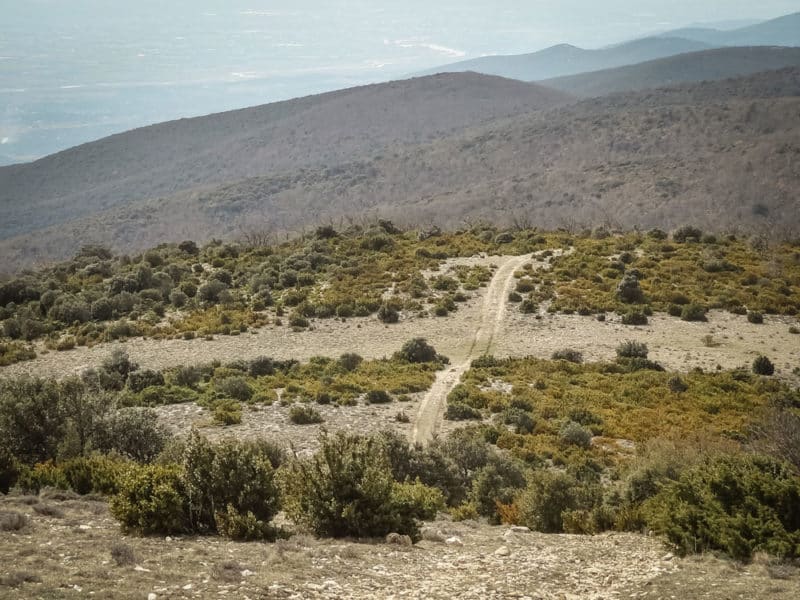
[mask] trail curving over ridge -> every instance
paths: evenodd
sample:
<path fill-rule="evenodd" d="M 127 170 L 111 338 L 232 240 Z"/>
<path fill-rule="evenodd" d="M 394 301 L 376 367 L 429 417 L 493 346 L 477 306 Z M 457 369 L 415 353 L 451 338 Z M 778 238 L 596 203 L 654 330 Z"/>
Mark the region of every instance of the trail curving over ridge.
<path fill-rule="evenodd" d="M 447 395 L 458 383 L 464 373 L 468 370 L 472 360 L 490 352 L 494 340 L 499 332 L 505 316 L 508 295 L 514 284 L 514 273 L 532 259 L 531 255 L 505 257 L 494 275 L 486 291 L 477 326 L 466 354 L 461 356 L 444 370 L 437 373 L 436 380 L 423 399 L 419 407 L 410 437 L 410 442 L 425 444 L 432 439 L 444 414 Z"/>

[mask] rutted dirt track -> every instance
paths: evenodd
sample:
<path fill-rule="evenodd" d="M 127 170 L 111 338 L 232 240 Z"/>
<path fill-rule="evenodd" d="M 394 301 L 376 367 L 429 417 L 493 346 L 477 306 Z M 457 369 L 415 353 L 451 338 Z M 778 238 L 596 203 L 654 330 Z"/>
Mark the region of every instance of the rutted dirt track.
<path fill-rule="evenodd" d="M 506 300 L 515 280 L 513 274 L 532 258 L 528 255 L 515 257 L 506 257 L 495 273 L 486 291 L 474 334 L 465 356 L 452 357 L 455 364 L 437 374 L 436 380 L 421 402 L 411 435 L 411 441 L 425 443 L 432 438 L 443 415 L 447 395 L 459 381 L 473 359 L 490 352 L 493 341 L 499 333 L 505 316 Z"/>

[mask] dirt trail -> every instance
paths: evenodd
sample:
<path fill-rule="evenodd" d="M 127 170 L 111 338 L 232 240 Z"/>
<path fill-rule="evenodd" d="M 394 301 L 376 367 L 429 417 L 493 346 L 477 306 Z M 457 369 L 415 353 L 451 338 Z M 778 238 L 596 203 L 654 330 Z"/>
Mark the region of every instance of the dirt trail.
<path fill-rule="evenodd" d="M 476 328 L 471 341 L 464 355 L 450 357 L 453 362 L 447 369 L 438 373 L 434 383 L 421 402 L 410 437 L 412 442 L 427 443 L 433 436 L 445 410 L 446 397 L 469 367 L 472 360 L 488 353 L 494 340 L 500 331 L 506 311 L 506 299 L 514 284 L 514 273 L 532 259 L 530 255 L 506 257 L 495 273 L 486 291 Z"/>

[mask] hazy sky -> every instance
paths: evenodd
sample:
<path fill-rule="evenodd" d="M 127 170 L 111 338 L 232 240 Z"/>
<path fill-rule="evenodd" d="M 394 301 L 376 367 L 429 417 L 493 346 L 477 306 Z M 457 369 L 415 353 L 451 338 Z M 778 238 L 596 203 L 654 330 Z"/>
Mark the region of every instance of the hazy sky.
<path fill-rule="evenodd" d="M 389 80 L 459 60 L 490 54 L 529 53 L 562 42 L 590 48 L 621 42 L 648 34 L 701 22 L 764 20 L 800 10 L 800 0 L 403 0 L 36 0 L 0 0 L 0 164 L 23 160 L 107 134 L 148 123 L 262 103 L 361 84 Z"/>

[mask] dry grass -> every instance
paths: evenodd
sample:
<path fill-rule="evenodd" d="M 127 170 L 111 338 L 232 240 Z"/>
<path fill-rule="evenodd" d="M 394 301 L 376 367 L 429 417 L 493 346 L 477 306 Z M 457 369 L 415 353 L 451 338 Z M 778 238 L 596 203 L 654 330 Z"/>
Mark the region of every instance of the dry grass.
<path fill-rule="evenodd" d="M 24 514 L 13 511 L 2 511 L 0 514 L 0 532 L 15 532 L 25 530 L 30 524 L 30 519 Z"/>

